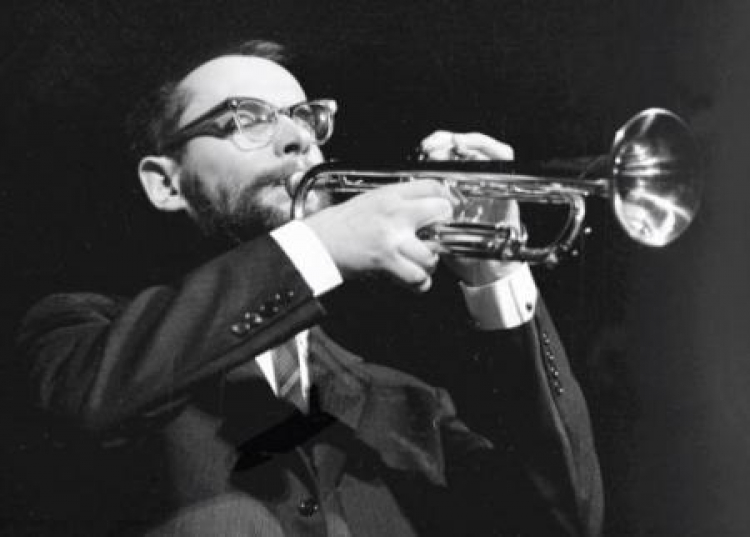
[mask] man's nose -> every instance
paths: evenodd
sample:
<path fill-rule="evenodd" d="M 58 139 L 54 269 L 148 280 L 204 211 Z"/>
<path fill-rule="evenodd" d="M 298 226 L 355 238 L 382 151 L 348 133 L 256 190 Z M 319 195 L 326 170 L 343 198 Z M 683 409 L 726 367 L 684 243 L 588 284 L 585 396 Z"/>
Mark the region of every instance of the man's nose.
<path fill-rule="evenodd" d="M 312 135 L 309 131 L 287 116 L 281 115 L 278 119 L 279 123 L 274 142 L 276 152 L 279 157 L 298 155 L 304 155 L 308 153 L 313 145 Z"/>

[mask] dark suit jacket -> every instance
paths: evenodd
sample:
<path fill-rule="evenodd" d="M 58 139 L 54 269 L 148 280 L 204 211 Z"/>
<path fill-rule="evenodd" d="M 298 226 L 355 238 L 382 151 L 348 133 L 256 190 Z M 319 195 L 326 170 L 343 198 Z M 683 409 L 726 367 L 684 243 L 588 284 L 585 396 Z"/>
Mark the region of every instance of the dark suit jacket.
<path fill-rule="evenodd" d="M 457 419 L 447 394 L 403 373 L 362 362 L 316 330 L 312 350 L 327 355 L 328 373 L 318 411 L 306 417 L 273 396 L 253 357 L 321 321 L 326 311 L 273 240 L 263 236 L 209 262 L 174 284 L 150 288 L 127 300 L 91 294 L 54 295 L 39 303 L 24 320 L 20 342 L 29 359 L 40 406 L 95 439 L 103 452 L 118 455 L 117 488 L 126 491 L 115 512 L 91 514 L 107 519 L 106 533 L 165 535 L 506 535 L 594 535 L 600 530 L 602 513 L 601 483 L 586 407 L 543 304 L 534 322 L 515 330 L 476 334 L 477 350 L 467 369 L 478 380 L 468 389 L 455 385 L 460 415 L 479 435 L 474 435 Z"/>

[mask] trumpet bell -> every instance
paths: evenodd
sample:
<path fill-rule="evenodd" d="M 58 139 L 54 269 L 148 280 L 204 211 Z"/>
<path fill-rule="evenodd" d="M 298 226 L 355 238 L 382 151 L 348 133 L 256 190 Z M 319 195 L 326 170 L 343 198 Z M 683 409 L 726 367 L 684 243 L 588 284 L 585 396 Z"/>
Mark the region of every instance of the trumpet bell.
<path fill-rule="evenodd" d="M 634 240 L 647 246 L 662 247 L 672 242 L 686 230 L 699 209 L 702 186 L 701 164 L 697 144 L 689 128 L 678 116 L 666 110 L 654 108 L 640 112 L 623 125 L 616 133 L 611 152 L 612 188 L 610 199 L 614 213 L 625 232 Z"/>

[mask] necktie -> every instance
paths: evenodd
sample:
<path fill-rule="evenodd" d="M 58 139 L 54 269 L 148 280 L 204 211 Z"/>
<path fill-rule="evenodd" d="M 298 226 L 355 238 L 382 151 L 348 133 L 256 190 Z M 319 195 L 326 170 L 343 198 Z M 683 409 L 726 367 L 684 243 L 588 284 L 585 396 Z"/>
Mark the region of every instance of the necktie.
<path fill-rule="evenodd" d="M 279 389 L 278 395 L 294 405 L 306 414 L 309 410 L 309 402 L 310 382 L 308 341 L 309 335 L 308 331 L 303 331 L 298 334 L 273 350 L 274 368 Z"/>

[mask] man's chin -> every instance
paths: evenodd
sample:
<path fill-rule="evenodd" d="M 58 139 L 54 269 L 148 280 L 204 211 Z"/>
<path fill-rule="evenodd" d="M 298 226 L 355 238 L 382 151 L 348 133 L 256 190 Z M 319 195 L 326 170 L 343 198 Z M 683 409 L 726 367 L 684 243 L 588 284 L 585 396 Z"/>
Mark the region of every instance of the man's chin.
<path fill-rule="evenodd" d="M 268 208 L 264 211 L 259 219 L 251 218 L 248 222 L 248 232 L 252 232 L 256 235 L 276 229 L 288 223 L 291 219 L 289 211 L 279 207 L 275 207 L 271 208 Z"/>
<path fill-rule="evenodd" d="M 282 211 L 277 208 L 256 208 L 254 210 L 242 213 L 234 213 L 230 215 L 222 215 L 217 219 L 213 220 L 207 230 L 209 236 L 229 239 L 233 242 L 244 242 L 255 239 L 287 223 L 290 219 L 288 213 Z"/>
<path fill-rule="evenodd" d="M 264 222 L 268 231 L 279 228 L 293 220 L 291 208 L 291 202 L 272 207 L 267 208 L 264 217 Z M 331 202 L 330 196 L 326 193 L 310 192 L 305 203 L 303 216 L 308 216 L 318 212 L 330 206 Z"/>

